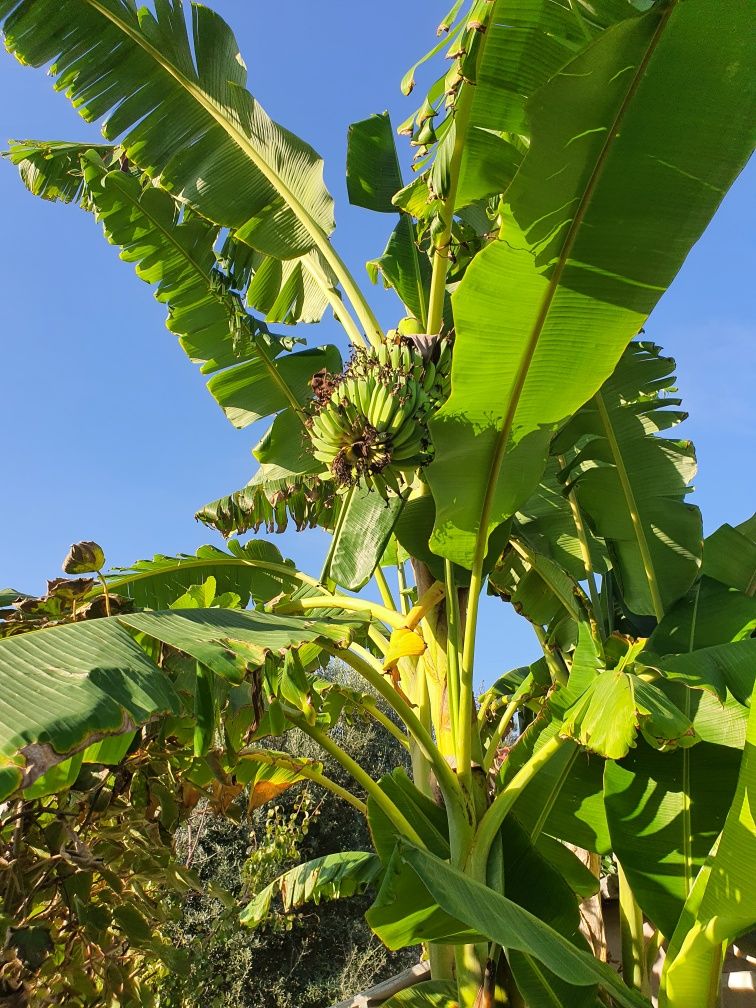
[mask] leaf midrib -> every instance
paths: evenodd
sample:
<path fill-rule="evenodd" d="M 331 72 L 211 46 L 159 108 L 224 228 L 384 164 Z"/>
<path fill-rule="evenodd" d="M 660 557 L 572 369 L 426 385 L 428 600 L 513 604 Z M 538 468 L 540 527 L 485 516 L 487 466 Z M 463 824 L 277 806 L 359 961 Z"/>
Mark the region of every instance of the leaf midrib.
<path fill-rule="evenodd" d="M 317 580 L 297 571 L 282 565 L 271 562 L 247 560 L 240 558 L 223 556 L 218 558 L 194 558 L 187 560 L 181 560 L 160 570 L 143 571 L 110 579 L 107 586 L 111 589 L 115 589 L 126 586 L 137 581 L 174 574 L 178 571 L 201 567 L 216 566 L 244 566 L 276 574 L 289 580 L 301 582 L 312 587 L 322 587 Z"/>
<path fill-rule="evenodd" d="M 209 99 L 206 93 L 161 54 L 159 50 L 148 41 L 141 32 L 135 30 L 130 24 L 106 7 L 98 0 L 83 0 L 125 34 L 183 87 L 202 107 L 249 158 L 267 180 L 283 197 L 293 210 L 317 245 L 324 241 L 329 244 L 326 234 L 280 177 L 272 171 L 241 132 L 228 119 L 221 115 L 214 102 Z"/>
<path fill-rule="evenodd" d="M 303 226 L 337 277 L 368 333 L 380 334 L 381 330 L 370 308 L 348 269 L 330 241 L 326 232 L 311 215 L 285 182 L 260 156 L 241 131 L 236 128 L 220 111 L 216 105 L 201 88 L 168 60 L 138 31 L 124 19 L 108 9 L 98 0 L 82 0 L 127 36 L 183 87 L 250 160 L 274 189 L 279 193 Z"/>
<path fill-rule="evenodd" d="M 660 592 L 652 555 L 641 519 L 637 502 L 633 488 L 607 407 L 600 390 L 594 397 L 600 419 L 605 432 L 627 507 L 638 546 L 656 618 L 660 622 L 664 615 L 664 607 Z"/>
<path fill-rule="evenodd" d="M 531 363 L 570 254 L 615 141 L 619 133 L 618 129 L 628 110 L 657 47 L 671 15 L 679 0 L 674 0 L 661 14 L 660 21 L 649 43 L 646 53 L 637 68 L 612 124 L 566 236 L 558 262 L 551 279 L 540 310 L 530 334 L 514 380 L 503 425 L 497 439 L 482 509 L 473 562 L 473 570 L 481 568 L 486 550 L 489 524 L 495 492 L 515 417 Z"/>
<path fill-rule="evenodd" d="M 562 591 L 562 587 L 554 582 L 542 569 L 537 566 L 536 553 L 532 551 L 520 540 L 513 538 L 510 541 L 515 550 L 531 569 L 551 591 L 568 613 L 572 613 L 575 607 L 576 599 L 574 595 L 567 595 Z"/>

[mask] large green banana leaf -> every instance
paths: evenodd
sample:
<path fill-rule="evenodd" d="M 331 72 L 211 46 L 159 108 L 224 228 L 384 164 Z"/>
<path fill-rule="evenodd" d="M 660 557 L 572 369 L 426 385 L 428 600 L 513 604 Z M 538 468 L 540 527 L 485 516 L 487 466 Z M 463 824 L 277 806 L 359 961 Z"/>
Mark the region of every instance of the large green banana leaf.
<path fill-rule="evenodd" d="M 628 0 L 599 0 L 589 5 L 549 0 L 496 0 L 490 22 L 481 44 L 483 48 L 476 77 L 469 119 L 465 129 L 463 154 L 456 203 L 458 208 L 467 206 L 482 198 L 504 192 L 511 181 L 522 157 L 521 150 L 507 139 L 508 135 L 530 136 L 527 100 L 588 43 L 614 22 L 638 14 Z M 440 147 L 451 147 L 456 139 L 456 129 L 451 129 Z M 438 184 L 441 173 L 434 173 L 434 183 Z M 444 160 L 444 150 L 439 150 L 439 162 Z"/>
<path fill-rule="evenodd" d="M 282 260 L 256 253 L 255 272 L 247 290 L 246 299 L 249 306 L 262 312 L 267 322 L 278 322 L 289 324 L 316 322 L 320 321 L 330 300 L 339 299 L 336 283 L 328 266 L 315 249 L 294 260 Z"/>
<path fill-rule="evenodd" d="M 587 950 L 589 946 L 580 931 L 580 910 L 574 894 L 556 866 L 532 843 L 526 833 L 513 818 L 508 818 L 503 825 L 500 835 L 503 857 L 504 895 L 557 931 L 580 949 Z M 526 952 L 509 950 L 508 961 L 518 988 L 528 1004 L 536 1007 L 558 1004 L 563 1008 L 596 1008 L 596 988 L 572 985 L 545 968 Z M 534 878 L 539 879 L 536 887 L 531 883 Z"/>
<path fill-rule="evenodd" d="M 639 740 L 638 747 L 619 763 L 607 762 L 605 770 L 605 802 L 613 849 L 629 881 L 635 898 L 648 917 L 668 939 L 674 931 L 694 880 L 724 824 L 735 790 L 742 753 L 732 748 L 701 743 L 690 749 L 679 749 L 672 753 L 658 753 Z"/>
<path fill-rule="evenodd" d="M 607 543 L 624 604 L 635 614 L 661 616 L 689 589 L 700 569 L 702 549 L 702 524 L 699 510 L 684 501 L 696 469 L 692 444 L 655 436 L 685 419 L 686 415 L 675 408 L 681 400 L 669 397 L 675 391 L 672 359 L 661 356 L 660 348 L 647 342 L 633 342 L 626 350 L 610 378 L 555 439 L 553 450 L 570 458 L 562 477 L 575 491 L 578 503 L 595 531 Z"/>
<path fill-rule="evenodd" d="M 614 970 L 574 945 L 565 937 L 525 909 L 434 856 L 400 840 L 387 870 L 377 899 L 366 916 L 371 927 L 390 948 L 400 948 L 424 940 L 446 940 L 467 942 L 484 937 L 506 948 L 525 953 L 571 985 L 590 987 L 598 983 L 624 1008 L 648 1008 L 649 1002 L 625 986 Z"/>
<path fill-rule="evenodd" d="M 9 153 L 30 190 L 49 199 L 78 200 L 102 222 L 108 241 L 122 248 L 121 257 L 135 263 L 137 275 L 148 283 L 156 283 L 155 297 L 168 306 L 168 329 L 177 334 L 185 353 L 206 372 L 220 371 L 207 385 L 234 424 L 240 427 L 280 409 L 290 409 L 302 420 L 300 406 L 309 396 L 308 379 L 323 366 L 339 370 L 340 357 L 336 348 L 322 348 L 281 356 L 286 345 L 243 308 L 243 297 L 255 303 L 265 289 L 273 299 L 277 280 L 283 285 L 274 304 L 288 304 L 286 321 L 302 320 L 303 311 L 317 308 L 302 273 L 304 259 L 315 261 L 315 251 L 300 259 L 282 263 L 227 238 L 219 254 L 215 250 L 220 228 L 184 209 L 173 197 L 126 170 L 108 168 L 116 161 L 114 147 L 93 150 L 86 144 L 26 142 L 12 145 Z M 228 249 L 245 248 L 245 267 Z"/>
<path fill-rule="evenodd" d="M 748 639 L 696 650 L 685 654 L 667 656 L 648 662 L 661 670 L 666 678 L 681 681 L 693 687 L 709 690 L 715 694 L 722 703 L 726 700 L 728 690 L 743 705 L 749 704 L 756 677 L 756 638 Z"/>
<path fill-rule="evenodd" d="M 752 85 L 747 36 L 752 15 L 745 0 L 736 0 L 728 9 L 728 31 L 722 32 L 719 0 L 676 0 L 608 30 L 543 87 L 531 100 L 532 144 L 508 195 L 500 240 L 489 245 L 474 259 L 453 299 L 457 335 L 452 376 L 452 395 L 431 424 L 437 456 L 427 471 L 438 509 L 432 544 L 435 551 L 469 568 L 481 558 L 490 532 L 524 503 L 541 478 L 550 439 L 558 425 L 596 392 L 679 269 L 750 152 L 748 94 Z"/>
<path fill-rule="evenodd" d="M 358 591 L 370 580 L 384 553 L 391 535 L 404 505 L 404 498 L 393 495 L 388 501 L 367 488 L 356 486 L 340 499 L 333 535 L 333 540 L 325 564 L 322 577 L 331 579 L 337 584 L 351 591 Z"/>
<path fill-rule="evenodd" d="M 231 539 L 228 553 L 210 545 L 200 546 L 194 555 L 181 554 L 175 557 L 156 555 L 152 559 L 136 561 L 131 567 L 110 572 L 107 577 L 109 591 L 130 599 L 140 608 L 165 609 L 193 586 L 200 586 L 210 577 L 214 578 L 217 595 L 232 592 L 239 596 L 241 606 L 245 607 L 252 598 L 256 604 L 267 602 L 277 595 L 301 584 L 302 580 L 290 561 L 285 561 L 276 547 L 266 540 L 253 540 L 243 545 Z"/>
<path fill-rule="evenodd" d="M 88 196 L 109 240 L 122 248 L 121 257 L 136 264 L 137 273 L 146 281 L 159 283 L 155 296 L 169 305 L 168 327 L 179 335 L 181 344 L 191 359 L 202 363 L 204 372 L 220 372 L 212 377 L 207 386 L 235 426 L 245 426 L 288 407 L 297 412 L 310 393 L 308 381 L 320 369 L 340 370 L 340 355 L 334 346 L 287 354 L 276 361 L 284 345 L 260 329 L 232 293 L 224 289 L 221 276 L 215 271 L 214 245 L 219 229 L 195 215 L 180 221 L 177 205 L 171 196 L 153 186 L 142 186 L 137 179 L 118 170 L 103 175 L 103 163 L 90 154 L 85 172 Z"/>
<path fill-rule="evenodd" d="M 18 165 L 25 183 L 35 192 L 48 198 L 77 199 L 102 222 L 107 240 L 122 248 L 121 257 L 134 263 L 138 277 L 156 285 L 155 297 L 168 306 L 167 328 L 177 334 L 185 353 L 206 372 L 217 372 L 207 385 L 232 422 L 241 427 L 282 409 L 303 420 L 300 406 L 309 396 L 308 378 L 323 367 L 339 370 L 341 361 L 335 346 L 282 355 L 286 345 L 243 309 L 241 293 L 234 288 L 239 271 L 221 272 L 214 248 L 220 229 L 200 216 L 185 212 L 171 195 L 122 170 L 107 168 L 114 159 L 113 147 L 94 151 L 84 144 L 55 143 L 41 144 L 29 141 L 14 145 L 8 154 Z M 280 267 L 290 275 L 298 260 Z M 228 266 L 227 240 L 222 253 Z M 249 294 L 249 275 L 244 282 Z"/>
<path fill-rule="evenodd" d="M 284 259 L 299 257 L 320 243 L 333 229 L 332 200 L 323 183 L 323 162 L 309 146 L 272 121 L 246 89 L 246 68 L 232 32 L 218 14 L 198 3 L 191 8 L 191 39 L 186 24 L 187 9 L 182 0 L 157 0 L 154 13 L 127 0 L 0 0 L 0 17 L 8 49 L 25 63 L 40 67 L 51 62 L 57 89 L 65 91 L 86 121 L 104 120 L 103 132 L 108 140 L 119 139 L 130 161 L 160 180 L 160 185 L 216 223 L 234 229 L 238 237 L 261 252 Z"/>
<path fill-rule="evenodd" d="M 657 685 L 642 679 L 632 670 L 634 666 L 618 664 L 608 668 L 586 622 L 582 622 L 578 629 L 578 643 L 575 649 L 567 682 L 553 691 L 549 698 L 549 706 L 553 714 L 562 720 L 558 733 L 573 739 L 586 749 L 607 759 L 620 759 L 626 756 L 640 734 L 655 748 L 662 750 L 693 745 L 698 740 L 690 720 Z"/>
<path fill-rule="evenodd" d="M 756 598 L 744 595 L 735 588 L 725 586 L 714 579 L 704 576 L 671 610 L 649 638 L 649 650 L 659 655 L 685 653 L 726 643 L 744 640 L 751 636 L 756 628 Z"/>
<path fill-rule="evenodd" d="M 300 420 L 299 442 L 305 439 L 303 411 L 301 407 L 311 399 L 310 380 L 314 374 L 324 369 L 330 372 L 340 372 L 342 364 L 340 352 L 333 344 L 286 354 L 273 367 L 260 357 L 230 367 L 213 376 L 207 386 L 235 427 L 243 428 L 259 420 L 284 410 L 289 411 Z"/>
<path fill-rule="evenodd" d="M 401 767 L 400 767 L 379 779 L 380 788 L 413 826 L 426 848 L 444 860 L 450 856 L 448 822 L 444 809 L 434 803 L 432 799 L 422 793 Z M 399 834 L 396 827 L 371 795 L 368 799 L 368 822 L 373 846 L 383 862 L 388 863 L 391 859 Z"/>
<path fill-rule="evenodd" d="M 720 972 L 723 947 L 756 926 L 756 876 L 753 870 L 756 854 L 756 691 L 753 693 L 745 747 L 734 799 L 728 813 L 721 835 L 696 879 L 669 945 L 663 970 L 659 1008 L 709 1008 L 715 1001 Z"/>
<path fill-rule="evenodd" d="M 340 305 L 336 278 L 322 255 L 315 249 L 298 258 L 283 260 L 258 252 L 229 233 L 218 254 L 219 263 L 229 277 L 232 287 L 242 293 L 248 306 L 264 315 L 266 322 L 281 322 L 285 324 L 308 323 L 320 321 L 328 304 Z"/>
<path fill-rule="evenodd" d="M 422 128 L 430 115 L 439 136 L 429 180 L 432 196 L 447 196 L 451 179 L 448 170 L 454 147 L 461 143 L 463 150 L 455 198 L 457 210 L 506 191 L 528 146 L 520 140 L 531 134 L 526 110 L 528 99 L 573 56 L 611 24 L 639 13 L 628 0 L 599 0 L 590 4 L 545 0 L 494 0 L 490 15 L 484 3 L 480 12 L 474 3 L 455 25 L 460 7 L 448 21 L 449 35 L 412 67 L 402 82 L 403 93 L 410 93 L 416 68 L 448 46 L 448 54 L 457 57 L 451 70 L 433 83 L 418 113 L 403 126 L 408 127 L 414 122 L 416 143 L 435 144 Z M 441 104 L 456 68 L 463 78 L 473 83 L 469 109 L 459 122 L 455 114 L 439 123 Z M 485 32 L 479 32 L 468 26 L 482 14 L 489 18 Z M 419 216 L 435 213 L 434 203 L 426 201 Z M 403 191 L 425 189 L 422 181 Z"/>
<path fill-rule="evenodd" d="M 251 928 L 259 926 L 267 917 L 274 897 L 280 894 L 284 912 L 289 912 L 309 902 L 319 903 L 323 900 L 332 900 L 346 898 L 361 892 L 377 879 L 382 869 L 381 863 L 376 854 L 359 851 L 345 851 L 320 857 L 299 865 L 281 875 L 257 893 L 241 914 L 241 922 Z"/>
<path fill-rule="evenodd" d="M 402 181 L 398 157 L 388 112 L 354 123 L 349 127 L 347 155 L 347 186 L 350 202 L 380 212 L 397 212 L 398 208 L 392 202 L 393 196 L 401 189 Z M 421 332 L 426 330 L 431 267 L 427 254 L 419 249 L 416 228 L 408 213 L 402 213 L 381 256 L 365 264 L 371 280 L 376 283 L 380 274 L 386 287 L 393 287 L 409 314 L 418 320 Z"/>
<path fill-rule="evenodd" d="M 499 595 L 514 606 L 516 611 L 538 626 L 550 626 L 565 619 L 579 620 L 582 613 L 578 600 L 580 592 L 578 587 L 566 572 L 549 558 L 531 550 L 522 548 L 515 540 L 489 576 L 489 593 Z"/>
<path fill-rule="evenodd" d="M 218 609 L 189 609 L 176 611 L 145 612 L 48 628 L 0 640 L 0 800 L 31 783 L 53 766 L 100 739 L 130 731 L 159 714 L 178 711 L 178 697 L 165 671 L 156 665 L 128 631 L 136 631 L 191 656 L 218 675 L 232 682 L 241 682 L 249 666 L 260 665 L 268 652 L 282 653 L 291 648 L 322 640 L 343 645 L 352 635 L 352 627 L 345 622 Z"/>
<path fill-rule="evenodd" d="M 29 785 L 50 768 L 102 737 L 127 732 L 160 713 L 177 712 L 179 700 L 167 677 L 160 672 L 117 619 L 93 621 L 47 629 L 0 641 L 0 795 L 3 800 L 23 785 Z"/>
<path fill-rule="evenodd" d="M 382 255 L 366 264 L 371 281 L 376 284 L 380 273 L 386 286 L 394 289 L 410 315 L 417 319 L 423 332 L 427 324 L 428 296 L 431 274 L 431 267 L 427 255 L 419 249 L 415 226 L 407 214 L 402 214 L 392 234 Z"/>
<path fill-rule="evenodd" d="M 265 321 L 289 324 L 320 321 L 329 302 L 338 303 L 337 283 L 332 271 L 321 255 L 315 249 L 296 259 L 284 261 L 262 254 L 229 235 L 214 256 L 221 268 L 212 267 L 213 292 L 217 301 L 225 303 L 230 333 L 240 344 L 244 317 L 240 301 L 264 314 Z M 95 154 L 112 168 L 117 165 L 122 172 L 133 173 L 114 146 L 67 142 L 26 140 L 11 142 L 5 155 L 17 166 L 22 180 L 31 193 L 51 201 L 78 202 L 86 209 L 94 210 L 85 185 L 82 159 L 87 155 L 89 164 L 96 164 Z M 164 236 L 152 233 L 157 259 L 161 251 L 171 257 L 175 252 L 170 239 L 178 237 L 178 229 L 172 226 Z M 182 305 L 187 293 L 181 286 L 160 284 L 158 300 L 168 301 L 170 319 L 175 310 L 166 292 L 178 291 Z M 197 254 L 197 268 L 208 258 L 206 249 Z M 182 327 L 173 329 L 180 337 L 187 337 L 185 319 Z M 177 221 L 181 214 L 182 202 L 174 200 L 177 204 L 174 214 Z M 158 226 L 171 214 L 163 198 L 166 209 Z M 208 228 L 208 233 L 217 238 L 218 228 Z M 221 330 L 217 335 L 222 343 L 226 338 Z M 255 327 L 256 321 L 248 317 L 247 323 Z M 213 328 L 208 324 L 210 331 L 206 335 L 213 336 Z M 194 315 L 199 307 L 190 305 Z"/>
<path fill-rule="evenodd" d="M 756 595 L 756 514 L 746 521 L 735 527 L 725 523 L 705 541 L 703 574 L 724 584 L 736 588 L 749 597 Z"/>
<path fill-rule="evenodd" d="M 265 334 L 265 328 L 245 312 L 238 296 L 217 268 L 214 247 L 220 228 L 195 214 L 182 217 L 181 207 L 171 195 L 156 187 L 146 184 L 133 172 L 120 170 L 114 147 L 95 149 L 86 144 L 26 141 L 12 144 L 7 155 L 18 167 L 23 180 L 34 194 L 70 201 L 76 198 L 84 208 L 93 212 L 102 224 L 107 240 L 121 249 L 121 258 L 134 263 L 137 276 L 155 286 L 155 299 L 168 305 L 168 328 L 178 336 L 183 349 L 193 361 L 212 371 L 263 353 L 271 361 L 284 350 L 283 344 Z"/>
<path fill-rule="evenodd" d="M 712 577 L 704 575 L 689 593 L 674 606 L 649 639 L 646 653 L 639 659 L 661 669 L 667 678 L 664 690 L 673 698 L 686 692 L 691 700 L 694 727 L 702 739 L 742 750 L 745 740 L 747 713 L 741 704 L 748 701 L 747 693 L 754 679 L 752 634 L 756 625 L 756 599 Z M 738 572 L 736 558 L 719 550 L 729 542 L 730 536 L 720 537 L 716 533 L 705 541 L 704 556 L 722 577 L 742 582 L 743 571 Z M 674 680 L 679 679 L 699 688 L 691 691 Z"/>

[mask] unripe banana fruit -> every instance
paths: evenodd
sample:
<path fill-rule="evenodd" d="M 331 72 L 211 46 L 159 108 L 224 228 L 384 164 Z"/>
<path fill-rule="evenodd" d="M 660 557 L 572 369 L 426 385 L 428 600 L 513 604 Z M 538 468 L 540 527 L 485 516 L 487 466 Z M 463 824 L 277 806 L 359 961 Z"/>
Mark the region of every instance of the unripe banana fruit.
<path fill-rule="evenodd" d="M 341 490 L 359 484 L 374 489 L 383 497 L 401 493 L 415 469 L 428 463 L 431 457 L 427 420 L 442 402 L 443 383 L 450 370 L 450 341 L 434 339 L 431 355 L 417 348 L 411 336 L 404 337 L 396 331 L 390 331 L 385 342 L 375 349 L 357 350 L 342 375 L 320 375 L 310 409 L 309 432 L 315 458 L 327 467 L 328 473 Z"/>

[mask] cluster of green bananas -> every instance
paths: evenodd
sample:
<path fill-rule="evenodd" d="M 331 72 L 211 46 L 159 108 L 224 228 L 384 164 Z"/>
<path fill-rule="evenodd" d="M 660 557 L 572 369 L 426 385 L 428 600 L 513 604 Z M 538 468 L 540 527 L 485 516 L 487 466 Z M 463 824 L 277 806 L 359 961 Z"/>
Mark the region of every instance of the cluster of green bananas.
<path fill-rule="evenodd" d="M 314 404 L 310 433 L 315 457 L 328 466 L 328 475 L 342 488 L 358 484 L 374 489 L 383 496 L 401 492 L 403 479 L 429 460 L 428 415 L 438 403 L 441 391 L 441 374 L 436 363 L 423 357 L 408 341 L 396 338 L 375 349 L 357 351 L 343 375 L 336 381 L 328 395 Z"/>

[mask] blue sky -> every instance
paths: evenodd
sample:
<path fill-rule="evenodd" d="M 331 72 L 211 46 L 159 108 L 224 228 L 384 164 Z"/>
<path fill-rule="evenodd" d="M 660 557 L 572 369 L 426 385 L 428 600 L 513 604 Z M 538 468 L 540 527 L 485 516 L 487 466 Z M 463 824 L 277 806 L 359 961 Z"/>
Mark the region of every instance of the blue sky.
<path fill-rule="evenodd" d="M 250 453 L 259 431 L 232 429 L 164 324 L 165 310 L 103 239 L 98 225 L 79 209 L 48 204 L 27 194 L 9 163 L 0 163 L 0 282 L 4 323 L 0 396 L 4 424 L 0 535 L 0 585 L 41 592 L 46 577 L 56 577 L 70 542 L 82 538 L 100 541 L 111 565 L 123 565 L 154 553 L 193 552 L 200 543 L 222 541 L 192 519 L 197 507 L 246 483 L 255 465 Z M 435 27 L 449 3 L 386 0 L 380 5 L 355 5 L 349 0 L 315 4 L 310 0 L 216 0 L 214 6 L 234 27 L 249 70 L 250 88 L 272 116 L 313 144 L 326 160 L 326 179 L 337 206 L 336 244 L 356 276 L 369 285 L 361 264 L 382 251 L 392 220 L 348 205 L 343 179 L 347 125 L 388 107 L 396 124 L 416 106 L 397 89 L 402 74 L 435 40 Z M 706 531 L 746 518 L 754 509 L 754 389 L 756 385 L 753 300 L 756 168 L 753 163 L 741 176 L 646 326 L 646 333 L 677 359 L 680 390 L 691 416 L 681 431 L 696 443 L 700 463 L 694 499 L 703 510 Z M 0 53 L 0 139 L 97 139 L 98 130 L 83 123 L 42 72 L 20 67 L 11 57 Z M 534 659 L 537 653 L 531 631 L 497 602 L 486 600 L 480 641 L 480 681 L 489 683 L 509 667 Z M 306 570 L 317 573 L 325 539 L 320 533 L 286 533 L 277 544 Z M 312 344 L 341 340 L 339 326 L 330 317 L 305 332 Z M 397 322 L 394 300 L 374 288 L 374 303 L 385 325 Z"/>

